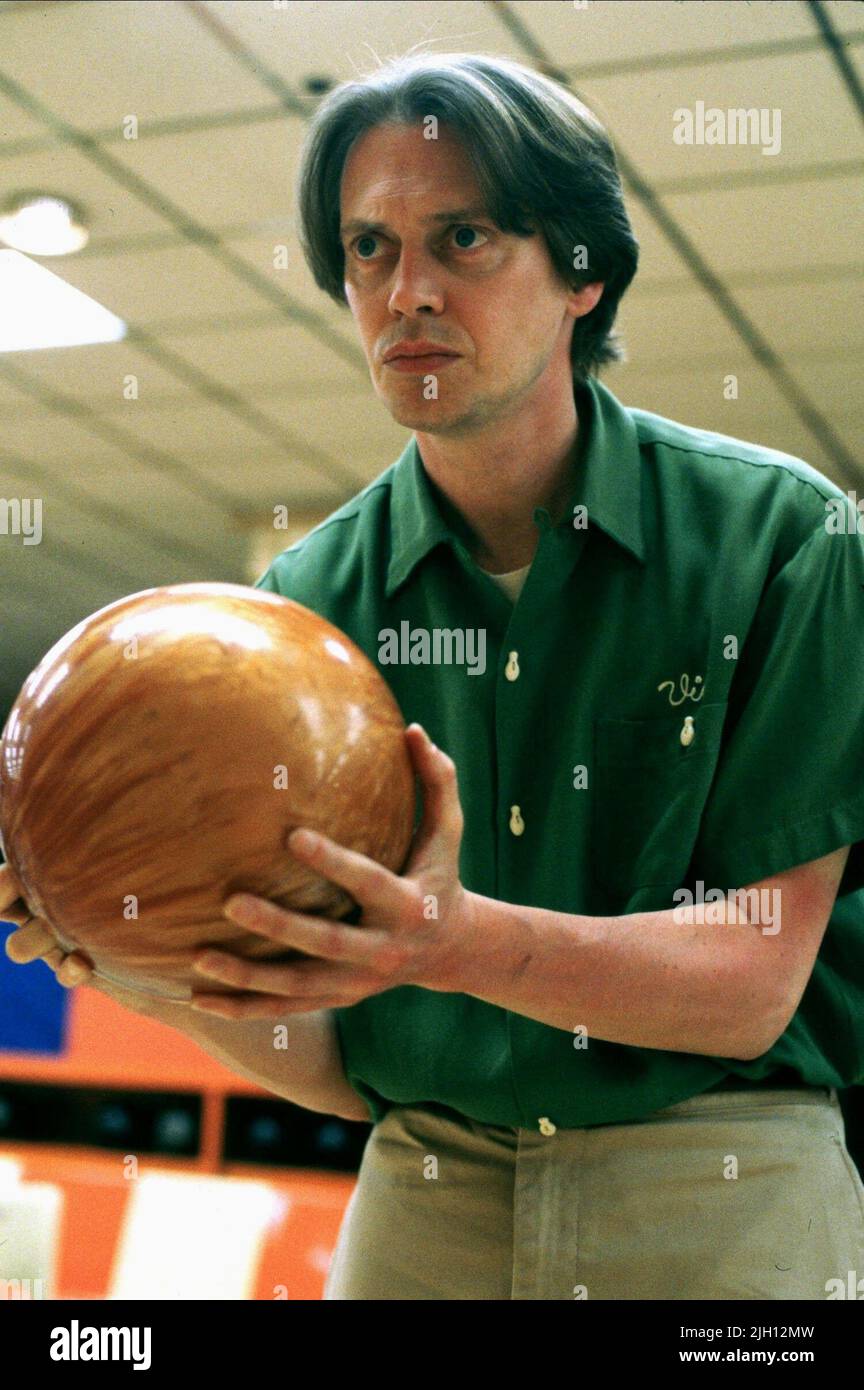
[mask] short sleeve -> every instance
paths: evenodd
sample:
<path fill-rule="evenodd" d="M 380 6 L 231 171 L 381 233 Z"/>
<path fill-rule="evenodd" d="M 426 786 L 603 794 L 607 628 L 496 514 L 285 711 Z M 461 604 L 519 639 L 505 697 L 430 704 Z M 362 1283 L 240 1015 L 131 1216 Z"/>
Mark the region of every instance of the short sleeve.
<path fill-rule="evenodd" d="M 253 587 L 273 593 L 279 593 L 278 585 L 275 580 L 274 569 L 272 563 L 265 572 L 256 581 Z"/>
<path fill-rule="evenodd" d="M 822 523 L 766 586 L 739 655 L 718 763 L 702 816 L 691 868 L 709 885 L 731 890 L 824 856 L 847 844 L 852 846 L 838 897 L 864 888 L 864 535 L 829 532 Z"/>
<path fill-rule="evenodd" d="M 391 1102 L 363 1080 L 352 1068 L 350 1040 L 346 1032 L 346 1018 L 353 1006 L 346 1008 L 335 1008 L 331 1010 L 335 1022 L 336 1036 L 344 1073 L 350 1085 L 366 1104 L 372 1117 L 371 1123 L 378 1125 L 391 1107 Z"/>

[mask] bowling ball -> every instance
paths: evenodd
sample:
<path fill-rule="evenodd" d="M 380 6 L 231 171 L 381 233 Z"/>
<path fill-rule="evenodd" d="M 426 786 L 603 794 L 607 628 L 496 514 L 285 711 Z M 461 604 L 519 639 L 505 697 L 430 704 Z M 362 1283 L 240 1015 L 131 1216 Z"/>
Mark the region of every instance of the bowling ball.
<path fill-rule="evenodd" d="M 147 589 L 106 606 L 74 627 L 50 649 L 25 682 L 5 724 L 0 751 L 0 843 L 33 911 L 47 921 L 63 949 L 84 951 L 101 977 L 152 994 L 184 1000 L 194 987 L 218 993 L 220 986 L 190 971 L 195 952 L 205 945 L 222 946 L 250 958 L 286 958 L 285 947 L 249 933 L 221 915 L 225 898 L 237 891 L 250 892 L 302 912 L 340 919 L 358 906 L 343 889 L 303 866 L 285 846 L 292 828 L 308 826 L 399 873 L 404 864 L 414 826 L 414 777 L 398 704 L 375 666 L 343 632 L 304 606 L 274 594 L 228 583 L 194 583 Z"/>

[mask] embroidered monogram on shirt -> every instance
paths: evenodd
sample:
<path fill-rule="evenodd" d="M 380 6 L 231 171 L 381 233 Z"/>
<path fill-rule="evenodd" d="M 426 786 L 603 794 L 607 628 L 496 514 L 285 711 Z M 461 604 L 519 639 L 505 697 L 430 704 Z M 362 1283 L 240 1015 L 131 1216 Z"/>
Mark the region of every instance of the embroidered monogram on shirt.
<path fill-rule="evenodd" d="M 659 692 L 669 687 L 669 703 L 673 706 L 680 705 L 687 698 L 694 702 L 698 702 L 704 694 L 703 677 L 698 675 L 694 678 L 692 689 L 690 686 L 689 673 L 683 673 L 679 680 L 681 694 L 679 699 L 672 698 L 675 687 L 675 683 L 671 680 L 663 681 L 657 688 Z"/>

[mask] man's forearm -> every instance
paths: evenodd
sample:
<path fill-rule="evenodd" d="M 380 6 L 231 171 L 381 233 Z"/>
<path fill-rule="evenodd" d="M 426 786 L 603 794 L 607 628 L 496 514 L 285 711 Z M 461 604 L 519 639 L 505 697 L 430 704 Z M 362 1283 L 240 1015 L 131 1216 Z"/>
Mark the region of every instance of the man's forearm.
<path fill-rule="evenodd" d="M 313 1013 L 287 1014 L 280 1019 L 250 1020 L 229 1020 L 196 1012 L 184 1005 L 152 999 L 140 1011 L 186 1034 L 210 1055 L 236 1073 L 267 1090 L 305 1108 L 347 1119 L 368 1121 L 372 1118 L 362 1098 L 355 1092 L 345 1076 L 332 1012 L 326 1009 Z M 277 1036 L 285 1034 L 285 1047 L 276 1047 Z"/>
<path fill-rule="evenodd" d="M 776 1026 L 777 1035 L 783 1031 L 782 1000 L 765 1003 L 765 956 L 772 942 L 750 924 L 701 924 L 675 921 L 673 909 L 608 918 L 567 914 L 509 904 L 471 893 L 467 930 L 470 942 L 462 979 L 450 988 L 569 1032 L 583 1026 L 588 1037 L 643 1047 L 730 1057 L 759 1055 L 766 1048 L 759 1043 Z"/>

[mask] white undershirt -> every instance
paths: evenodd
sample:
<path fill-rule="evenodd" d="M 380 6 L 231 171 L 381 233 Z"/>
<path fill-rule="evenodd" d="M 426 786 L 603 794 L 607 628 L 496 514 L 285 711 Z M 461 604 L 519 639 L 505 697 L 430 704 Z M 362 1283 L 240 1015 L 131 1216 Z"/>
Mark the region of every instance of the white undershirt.
<path fill-rule="evenodd" d="M 490 578 L 501 588 L 515 605 L 531 566 L 530 562 L 526 566 L 511 572 L 500 574 L 489 574 Z"/>

